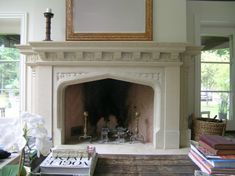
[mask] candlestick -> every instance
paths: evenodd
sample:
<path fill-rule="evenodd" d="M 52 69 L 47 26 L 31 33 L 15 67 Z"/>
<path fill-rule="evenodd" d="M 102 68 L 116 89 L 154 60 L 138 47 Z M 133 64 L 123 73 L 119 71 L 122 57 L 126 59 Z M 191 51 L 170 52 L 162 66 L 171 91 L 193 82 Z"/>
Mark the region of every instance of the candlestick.
<path fill-rule="evenodd" d="M 50 37 L 51 31 L 51 18 L 53 18 L 54 14 L 52 13 L 52 9 L 51 8 L 47 8 L 45 13 L 44 14 L 45 18 L 46 16 L 46 36 L 45 41 L 51 41 L 51 35 Z"/>
<path fill-rule="evenodd" d="M 139 141 L 140 142 L 144 143 L 144 136 L 141 134 L 139 134 L 139 119 L 140 113 L 136 111 L 135 110 L 134 116 L 135 114 L 135 127 L 133 135 L 131 135 L 130 140 L 131 143 Z M 136 107 L 133 108 L 136 110 Z"/>
<path fill-rule="evenodd" d="M 84 131 L 83 129 L 84 133 L 83 135 L 79 137 L 79 140 L 84 139 L 90 139 L 90 143 L 92 139 L 92 136 L 87 135 L 87 126 L 88 112 L 86 111 L 83 113 L 84 117 Z"/>

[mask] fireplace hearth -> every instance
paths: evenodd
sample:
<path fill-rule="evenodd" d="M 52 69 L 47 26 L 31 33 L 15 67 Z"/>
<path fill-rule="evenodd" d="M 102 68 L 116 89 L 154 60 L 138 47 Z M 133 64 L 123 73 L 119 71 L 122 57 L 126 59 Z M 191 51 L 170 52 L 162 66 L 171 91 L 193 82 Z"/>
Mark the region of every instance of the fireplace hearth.
<path fill-rule="evenodd" d="M 77 139 L 84 134 L 84 112 L 88 112 L 87 121 L 87 135 L 95 136 L 100 139 L 102 129 L 109 125 L 111 126 L 108 130 L 121 128 L 134 134 L 143 135 L 145 141 L 152 144 L 156 148 L 166 149 L 171 148 L 175 149 L 188 144 L 189 135 L 188 130 L 188 115 L 192 113 L 193 108 L 190 103 L 190 97 L 195 95 L 194 89 L 195 73 L 194 68 L 195 56 L 200 53 L 200 47 L 192 46 L 185 43 L 170 43 L 142 42 L 126 42 L 122 41 L 108 42 L 94 41 L 90 42 L 86 41 L 72 42 L 30 42 L 26 45 L 21 45 L 17 46 L 22 54 L 26 55 L 26 63 L 30 68 L 28 70 L 27 105 L 28 111 L 36 113 L 46 117 L 46 126 L 49 131 L 55 145 L 65 144 Z M 138 117 L 138 130 L 136 130 L 137 122 L 136 117 Z"/>

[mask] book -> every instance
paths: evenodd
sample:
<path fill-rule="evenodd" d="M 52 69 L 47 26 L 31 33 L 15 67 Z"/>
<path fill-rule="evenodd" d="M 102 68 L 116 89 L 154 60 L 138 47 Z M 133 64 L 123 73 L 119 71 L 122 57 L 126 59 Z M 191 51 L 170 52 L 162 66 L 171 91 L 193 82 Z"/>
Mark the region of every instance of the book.
<path fill-rule="evenodd" d="M 204 148 L 200 146 L 199 146 L 198 142 L 191 140 L 190 143 L 190 145 L 192 149 L 197 148 L 195 149 L 201 152 L 199 153 L 201 153 L 208 159 L 220 159 L 231 160 L 235 159 L 235 155 L 216 155 L 210 152 Z"/>
<path fill-rule="evenodd" d="M 213 148 L 218 150 L 221 149 L 228 149 L 235 150 L 235 142 L 230 139 L 227 138 L 223 136 L 215 135 L 201 135 L 199 139 L 199 140 L 204 142 Z"/>
<path fill-rule="evenodd" d="M 203 162 L 198 159 L 196 159 L 198 158 L 194 156 L 192 151 L 190 149 L 190 152 L 188 154 L 189 158 L 199 167 L 201 171 L 207 173 L 207 174 L 211 174 L 211 173 L 210 169 L 209 169 L 203 165 L 205 164 L 201 163 Z"/>
<path fill-rule="evenodd" d="M 199 140 L 199 146 L 202 147 L 210 153 L 214 155 L 235 155 L 235 149 L 216 149 L 212 147 L 203 141 Z"/>
<path fill-rule="evenodd" d="M 225 160 L 208 160 L 209 163 L 210 161 L 210 163 L 213 167 L 222 168 L 234 168 L 235 170 L 235 161 Z"/>
<path fill-rule="evenodd" d="M 209 174 L 205 173 L 200 170 L 195 170 L 194 172 L 194 176 L 211 176 Z"/>
<path fill-rule="evenodd" d="M 229 157 L 226 158 L 212 155 L 208 155 L 204 153 L 202 147 L 199 146 L 195 141 L 191 141 L 191 150 L 192 150 L 203 159 L 205 160 L 214 167 L 220 167 L 235 168 L 235 155 L 227 155 L 231 157 L 227 158 Z"/>
<path fill-rule="evenodd" d="M 40 165 L 40 171 L 42 175 L 51 175 L 49 174 L 56 175 L 71 175 L 88 176 L 92 176 L 94 172 L 97 160 L 97 155 L 95 152 L 90 158 L 81 156 L 79 157 L 53 157 L 52 153 L 50 153 L 46 158 Z"/>
<path fill-rule="evenodd" d="M 205 160 L 200 156 L 192 150 L 190 150 L 190 153 L 189 151 L 188 155 L 190 158 L 201 170 L 202 171 L 208 174 L 235 174 L 235 168 L 228 168 L 222 167 L 224 168 L 213 167 L 210 163 Z"/>
<path fill-rule="evenodd" d="M 194 176 L 211 176 L 211 175 L 204 172 L 200 170 L 195 170 L 194 172 Z M 230 175 L 226 174 L 220 174 L 217 176 L 233 176 L 229 174 Z"/>
<path fill-rule="evenodd" d="M 209 153 L 204 149 L 199 146 L 198 144 L 199 143 L 195 141 L 191 141 L 190 144 L 190 146 L 191 150 L 192 150 L 198 154 L 200 156 L 205 159 L 213 158 L 217 158 L 217 156 L 215 156 Z"/>

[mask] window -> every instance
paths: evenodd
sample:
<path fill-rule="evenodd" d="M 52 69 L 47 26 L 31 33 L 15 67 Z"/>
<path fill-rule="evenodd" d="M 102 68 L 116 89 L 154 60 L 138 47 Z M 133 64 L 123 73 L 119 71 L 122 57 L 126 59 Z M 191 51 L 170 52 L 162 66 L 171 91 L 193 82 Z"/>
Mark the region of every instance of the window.
<path fill-rule="evenodd" d="M 201 99 L 200 97 L 201 103 L 201 112 L 202 116 L 206 116 L 212 118 L 216 117 L 220 119 L 231 119 L 232 108 L 231 107 L 232 87 L 230 82 L 231 78 L 231 64 L 230 37 L 217 37 L 205 36 L 201 38 L 202 43 L 205 47 L 201 53 Z"/>
<path fill-rule="evenodd" d="M 10 118 L 19 117 L 20 109 L 20 93 L 19 89 L 20 81 L 19 83 L 20 71 L 20 55 L 18 51 L 14 46 L 15 44 L 19 44 L 20 42 L 20 35 L 0 35 L 0 118 L 7 117 L 12 117 Z"/>

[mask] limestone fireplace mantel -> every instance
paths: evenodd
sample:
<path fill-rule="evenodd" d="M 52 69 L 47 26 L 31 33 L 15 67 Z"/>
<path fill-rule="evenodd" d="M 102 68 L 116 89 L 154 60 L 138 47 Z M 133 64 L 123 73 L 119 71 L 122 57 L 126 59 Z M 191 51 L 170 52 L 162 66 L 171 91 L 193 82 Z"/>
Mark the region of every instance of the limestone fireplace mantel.
<path fill-rule="evenodd" d="M 105 64 L 112 65 L 143 65 L 141 66 L 152 65 L 178 65 L 182 61 L 180 55 L 184 54 L 188 54 L 193 55 L 197 54 L 200 48 L 190 45 L 183 43 L 166 43 L 144 42 L 104 42 L 99 42 L 31 42 L 27 45 L 19 45 L 17 46 L 20 50 L 21 53 L 27 55 L 27 65 L 69 65 L 84 65 L 88 64 L 101 65 Z"/>
<path fill-rule="evenodd" d="M 63 119 L 63 102 L 64 89 L 69 85 L 82 83 L 95 80 L 107 79 L 108 78 L 136 83 L 152 87 L 154 91 L 153 130 L 153 144 L 155 148 L 177 148 L 187 143 L 187 117 L 190 112 L 188 105 L 188 96 L 194 94 L 194 62 L 195 56 L 200 53 L 200 47 L 189 45 L 185 43 L 167 43 L 145 42 L 84 42 L 30 42 L 26 45 L 19 45 L 17 46 L 22 54 L 26 55 L 26 65 L 31 67 L 31 76 L 28 76 L 29 87 L 28 110 L 40 114 L 46 118 L 46 125 L 50 132 L 55 145 L 59 144 L 63 144 Z"/>

